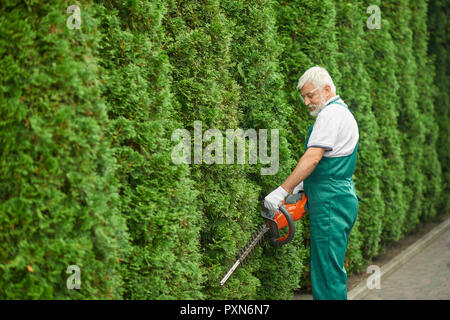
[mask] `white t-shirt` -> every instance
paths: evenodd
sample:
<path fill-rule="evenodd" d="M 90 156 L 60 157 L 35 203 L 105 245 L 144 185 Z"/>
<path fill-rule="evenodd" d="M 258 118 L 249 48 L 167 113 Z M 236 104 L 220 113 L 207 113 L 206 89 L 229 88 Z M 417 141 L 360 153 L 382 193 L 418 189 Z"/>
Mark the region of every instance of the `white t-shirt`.
<path fill-rule="evenodd" d="M 323 156 L 328 158 L 335 157 L 340 157 L 350 155 L 354 150 L 359 138 L 358 127 L 357 122 L 348 108 L 334 102 L 339 102 L 345 104 L 339 96 L 336 96 L 327 101 L 327 103 L 337 98 L 337 100 L 324 108 L 318 115 L 314 124 L 308 143 L 307 147 L 321 147 L 326 149 Z"/>

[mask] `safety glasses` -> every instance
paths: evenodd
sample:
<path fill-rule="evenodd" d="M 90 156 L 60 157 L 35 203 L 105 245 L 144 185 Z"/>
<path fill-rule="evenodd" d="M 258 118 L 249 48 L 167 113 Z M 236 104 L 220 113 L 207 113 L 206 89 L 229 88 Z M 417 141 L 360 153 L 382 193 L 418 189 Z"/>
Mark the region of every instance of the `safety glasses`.
<path fill-rule="evenodd" d="M 310 101 L 313 98 L 316 93 L 312 93 L 319 89 L 322 87 L 318 87 L 314 89 L 305 94 L 305 97 L 300 93 L 302 92 L 299 92 L 300 98 L 303 104 L 304 103 L 305 105 L 305 98 L 306 96 Z"/>

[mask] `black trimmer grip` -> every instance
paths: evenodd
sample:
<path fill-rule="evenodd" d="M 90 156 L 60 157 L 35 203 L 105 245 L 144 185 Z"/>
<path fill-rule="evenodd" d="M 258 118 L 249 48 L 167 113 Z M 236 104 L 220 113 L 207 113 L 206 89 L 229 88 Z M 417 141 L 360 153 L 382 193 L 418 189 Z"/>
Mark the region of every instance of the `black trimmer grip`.
<path fill-rule="evenodd" d="M 288 233 L 286 238 L 285 236 L 285 239 L 278 241 L 279 240 L 274 241 L 274 245 L 279 246 L 281 246 L 290 242 L 293 238 L 295 234 L 295 226 L 294 221 L 291 215 L 287 209 L 282 205 L 280 207 L 280 211 L 282 212 L 286 219 L 288 223 Z"/>

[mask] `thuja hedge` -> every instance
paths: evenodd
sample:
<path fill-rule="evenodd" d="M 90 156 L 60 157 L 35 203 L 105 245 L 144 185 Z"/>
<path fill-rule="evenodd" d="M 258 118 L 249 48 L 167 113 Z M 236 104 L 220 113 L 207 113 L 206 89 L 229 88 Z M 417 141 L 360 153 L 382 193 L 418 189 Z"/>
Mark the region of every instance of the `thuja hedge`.
<path fill-rule="evenodd" d="M 361 268 L 367 261 L 367 251 L 380 237 L 380 221 L 385 209 L 380 181 L 383 164 L 380 145 L 376 142 L 381 131 L 372 108 L 373 103 L 370 84 L 370 76 L 365 64 L 370 53 L 370 48 L 365 39 L 365 8 L 361 1 L 356 1 L 349 3 L 336 3 L 336 21 L 337 35 L 336 40 L 339 46 L 336 59 L 342 76 L 339 86 L 340 94 L 349 107 L 358 122 L 360 139 L 358 146 L 358 160 L 354 180 L 359 197 L 364 200 L 359 202 L 359 218 L 352 231 L 345 263 L 348 271 L 352 272 Z"/>
<path fill-rule="evenodd" d="M 295 106 L 288 101 L 287 97 L 290 93 L 283 90 L 286 84 L 285 75 L 281 72 L 282 50 L 280 51 L 277 32 L 277 20 L 274 14 L 275 1 L 264 1 L 237 5 L 238 1 L 228 1 L 221 4 L 234 24 L 232 55 L 235 61 L 234 75 L 238 83 L 242 88 L 240 108 L 243 113 L 242 126 L 253 128 L 271 128 L 280 130 L 279 166 L 278 171 L 275 175 L 262 176 L 257 172 L 251 175 L 251 179 L 261 186 L 260 198 L 272 190 L 274 185 L 279 185 L 285 179 L 297 162 L 299 154 L 292 151 L 301 147 L 299 141 L 290 140 L 291 136 L 291 125 L 296 110 Z M 291 245 L 280 248 L 274 248 L 266 244 L 261 259 L 262 264 L 256 275 L 262 281 L 257 298 L 288 299 L 292 297 L 292 290 L 299 287 L 299 282 L 308 265 L 308 253 L 303 236 L 305 229 L 302 223 L 297 223 L 297 236 Z"/>
<path fill-rule="evenodd" d="M 190 176 L 187 166 L 176 166 L 171 163 L 171 132 L 178 124 L 173 118 L 174 111 L 171 88 L 169 60 L 162 47 L 163 31 L 162 21 L 167 9 L 160 1 L 131 2 L 115 1 L 98 1 L 96 8 L 101 38 L 97 51 L 101 82 L 110 121 L 107 134 L 110 139 L 118 165 L 116 173 L 119 187 L 120 211 L 127 221 L 131 247 L 129 255 L 121 262 L 127 267 L 122 276 L 126 287 L 124 299 L 195 299 L 202 298 L 201 288 L 202 272 L 200 268 L 199 235 L 201 215 L 196 213 L 195 197 L 198 193 Z"/>
<path fill-rule="evenodd" d="M 442 190 L 439 201 L 438 206 L 432 205 L 439 211 L 448 212 L 450 209 L 450 172 L 449 168 L 450 162 L 450 127 L 449 108 L 450 104 L 448 86 L 449 88 L 449 73 L 448 69 L 449 63 L 449 57 L 448 53 L 449 47 L 448 21 L 449 9 L 444 0 L 431 0 L 428 5 L 428 18 L 426 27 L 429 33 L 428 56 L 431 60 L 431 64 L 435 70 L 435 77 L 433 83 L 436 88 L 433 98 L 433 103 L 435 107 L 435 116 L 434 120 L 438 125 L 437 151 L 440 164 L 442 168 Z M 422 4 L 421 8 L 427 7 Z"/>
<path fill-rule="evenodd" d="M 359 215 L 350 238 L 345 265 L 350 274 L 364 270 L 374 256 L 415 228 L 419 222 L 431 220 L 448 211 L 448 85 L 444 1 L 370 1 L 239 1 L 235 0 L 179 1 L 10 1 L 0 3 L 0 143 L 1 178 L 0 188 L 0 298 L 13 299 L 291 299 L 295 290 L 309 288 L 309 215 L 297 223 L 297 236 L 291 244 L 277 249 L 264 242 L 244 266 L 238 269 L 223 288 L 217 284 L 260 223 L 260 201 L 287 177 L 303 153 L 307 129 L 314 121 L 300 102 L 296 88 L 298 78 L 309 67 L 320 64 L 328 69 L 340 94 L 355 115 L 360 131 L 358 161 L 354 179 L 361 200 Z M 274 175 L 261 175 L 261 162 L 238 164 L 235 157 L 231 163 L 174 163 L 172 135 L 177 128 L 190 132 L 189 141 L 203 150 L 213 142 L 219 143 L 227 129 L 267 129 L 270 147 L 270 130 L 279 129 L 279 166 Z M 381 10 L 381 29 L 367 28 L 367 6 L 376 4 Z M 80 267 L 81 289 L 69 289 L 67 268 L 72 265 Z M 81 16 L 80 28 L 69 28 L 67 7 L 78 4 Z M 212 137 L 197 140 L 208 129 L 217 129 Z"/>
<path fill-rule="evenodd" d="M 83 28 L 77 32 L 66 27 L 66 15 L 60 1 L 33 1 L 35 2 L 12 1 L 2 2 L 0 23 L 1 61 L 1 85 L 0 164 L 2 177 L 0 181 L 0 295 L 2 299 L 117 299 L 123 296 L 122 270 L 119 265 L 129 249 L 124 215 L 119 210 L 119 197 L 115 166 L 116 161 L 107 134 L 109 123 L 105 102 L 102 98 L 94 49 L 98 44 L 98 34 L 95 28 L 96 21 L 89 3 L 83 5 Z M 72 265 L 79 266 L 82 290 L 69 290 L 66 281 L 69 277 L 66 270 Z"/>
<path fill-rule="evenodd" d="M 190 171 L 195 183 L 195 189 L 199 191 L 195 209 L 190 213 L 200 217 L 203 223 L 200 238 L 204 276 L 203 291 L 206 297 L 214 299 L 246 299 L 254 297 L 260 282 L 254 274 L 261 264 L 257 258 L 249 261 L 245 268 L 240 268 L 225 287 L 219 287 L 219 281 L 233 263 L 238 253 L 259 223 L 258 208 L 259 187 L 247 177 L 249 166 L 238 164 L 234 161 L 228 164 L 202 164 L 194 160 L 202 156 L 201 151 L 213 141 L 226 147 L 222 137 L 226 130 L 238 128 L 242 115 L 238 107 L 240 88 L 231 74 L 232 64 L 231 50 L 232 36 L 232 25 L 220 7 L 220 1 L 214 0 L 201 3 L 195 1 L 180 3 L 169 1 L 164 26 L 167 32 L 166 47 L 172 69 L 172 90 L 176 107 L 176 115 L 183 127 L 191 133 L 194 157 Z M 208 140 L 205 135 L 201 142 L 196 136 L 198 131 L 201 136 L 206 129 L 215 129 L 216 133 Z M 200 147 L 200 155 L 196 154 L 196 149 Z"/>
<path fill-rule="evenodd" d="M 406 213 L 406 203 L 404 197 L 405 180 L 404 157 L 402 153 L 402 136 L 397 126 L 400 101 L 398 93 L 400 88 L 395 73 L 397 66 L 397 50 L 391 36 L 394 29 L 390 21 L 382 14 L 381 29 L 365 29 L 364 36 L 367 46 L 365 51 L 367 56 L 364 62 L 369 78 L 372 103 L 372 108 L 379 130 L 376 142 L 380 147 L 382 167 L 378 170 L 378 181 L 380 185 L 381 197 L 383 203 L 382 212 L 370 209 L 370 215 L 376 216 L 378 219 L 366 219 L 366 225 L 371 225 L 369 234 L 376 232 L 379 236 L 371 237 L 369 241 L 365 241 L 363 248 L 363 253 L 368 259 L 378 253 L 382 247 L 399 238 L 401 235 Z M 372 3 L 379 6 L 381 2 Z"/>
<path fill-rule="evenodd" d="M 427 221 L 433 219 L 437 214 L 441 195 L 447 195 L 442 192 L 442 169 L 439 160 L 438 150 L 442 148 L 437 143 L 439 132 L 439 126 L 436 119 L 441 117 L 436 112 L 436 107 L 433 102 L 433 97 L 436 93 L 437 87 L 433 82 L 433 78 L 435 78 L 435 68 L 433 65 L 433 59 L 427 55 L 429 39 L 427 29 L 427 9 L 428 3 L 425 1 L 415 0 L 410 3 L 411 13 L 410 26 L 412 30 L 412 35 L 413 41 L 412 45 L 413 53 L 416 63 L 418 72 L 415 78 L 417 86 L 418 96 L 418 108 L 421 120 L 425 128 L 423 150 L 423 159 L 420 164 L 421 171 L 423 172 L 425 181 L 422 192 L 423 196 L 422 210 L 419 219 L 423 221 Z"/>

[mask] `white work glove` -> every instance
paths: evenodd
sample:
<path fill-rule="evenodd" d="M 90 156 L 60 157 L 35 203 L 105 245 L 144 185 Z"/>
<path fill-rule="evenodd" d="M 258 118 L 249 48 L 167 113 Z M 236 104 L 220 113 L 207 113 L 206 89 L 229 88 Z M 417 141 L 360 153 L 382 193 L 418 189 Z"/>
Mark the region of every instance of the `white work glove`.
<path fill-rule="evenodd" d="M 303 181 L 301 181 L 293 190 L 292 194 L 296 194 L 304 190 L 303 185 Z"/>
<path fill-rule="evenodd" d="M 269 210 L 278 212 L 284 198 L 290 194 L 280 186 L 279 187 L 266 196 L 264 200 L 264 206 Z"/>

